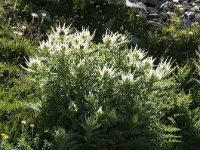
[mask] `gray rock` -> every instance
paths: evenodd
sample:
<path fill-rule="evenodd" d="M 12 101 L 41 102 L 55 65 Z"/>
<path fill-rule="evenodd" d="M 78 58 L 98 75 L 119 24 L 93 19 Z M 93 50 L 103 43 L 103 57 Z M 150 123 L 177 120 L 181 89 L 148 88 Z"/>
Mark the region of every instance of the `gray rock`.
<path fill-rule="evenodd" d="M 159 19 L 159 15 L 157 14 L 149 14 L 147 18 L 150 20 L 154 20 L 154 19 L 158 20 Z"/>
<path fill-rule="evenodd" d="M 147 7 L 147 10 L 149 14 L 158 14 L 158 9 L 157 9 L 154 7 Z"/>
<path fill-rule="evenodd" d="M 159 9 L 163 11 L 164 12 L 172 11 L 174 9 L 174 5 L 173 2 L 167 1 L 167 2 L 161 5 Z"/>
<path fill-rule="evenodd" d="M 156 20 L 157 21 L 149 20 L 149 24 L 152 26 L 156 27 L 160 27 L 162 25 Z"/>
<path fill-rule="evenodd" d="M 200 0 L 196 0 L 196 4 L 200 5 Z"/>
<path fill-rule="evenodd" d="M 167 1 L 166 3 L 169 9 L 173 10 L 174 8 L 174 3 L 171 1 Z"/>
<path fill-rule="evenodd" d="M 134 5 L 134 3 L 138 2 L 134 0 L 125 0 L 125 5 L 129 7 L 133 7 Z"/>
<path fill-rule="evenodd" d="M 179 4 L 179 0 L 172 0 L 174 4 Z"/>
<path fill-rule="evenodd" d="M 190 9 L 190 10 L 194 12 L 200 12 L 200 6 L 196 6 L 198 5 L 195 6 Z"/>
<path fill-rule="evenodd" d="M 181 27 L 186 28 L 192 27 L 191 26 L 193 22 L 189 19 L 187 18 L 185 18 L 183 19 L 182 19 L 181 23 Z"/>
<path fill-rule="evenodd" d="M 168 11 L 166 14 L 171 18 L 175 16 L 175 13 L 173 12 Z"/>
<path fill-rule="evenodd" d="M 125 5 L 126 4 L 126 0 L 112 0 L 113 3 L 119 5 Z"/>
<path fill-rule="evenodd" d="M 185 13 L 185 17 L 191 19 L 189 20 L 194 20 L 195 18 L 195 13 L 193 12 L 185 12 L 184 15 Z"/>
<path fill-rule="evenodd" d="M 147 4 L 154 7 L 157 5 L 158 5 L 158 1 L 156 0 L 146 0 L 146 4 Z"/>
<path fill-rule="evenodd" d="M 147 18 L 148 12 L 146 6 L 141 2 L 136 2 L 138 3 L 133 3 L 132 8 L 134 8 L 136 12 L 140 17 Z"/>

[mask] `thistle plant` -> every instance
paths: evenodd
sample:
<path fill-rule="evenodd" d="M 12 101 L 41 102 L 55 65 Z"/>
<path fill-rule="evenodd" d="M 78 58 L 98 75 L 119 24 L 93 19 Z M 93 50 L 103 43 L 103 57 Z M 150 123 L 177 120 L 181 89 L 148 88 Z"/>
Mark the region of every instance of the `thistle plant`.
<path fill-rule="evenodd" d="M 88 29 L 83 28 L 81 32 L 69 27 L 58 25 L 48 36 L 48 40 L 40 42 L 39 51 L 39 55 L 35 58 L 31 58 L 27 63 L 28 69 L 37 83 L 42 104 L 41 111 L 41 126 L 50 128 L 59 127 L 63 127 L 67 135 L 72 134 L 77 135 L 71 139 L 66 137 L 67 140 L 65 144 L 74 142 L 70 140 L 75 140 L 76 144 L 82 149 L 88 149 L 96 147 L 103 148 L 122 148 L 147 149 L 150 147 L 153 149 L 160 148 L 165 144 L 169 148 L 180 139 L 176 135 L 177 130 L 170 124 L 165 123 L 164 119 L 167 112 L 171 109 L 176 98 L 175 89 L 175 83 L 170 80 L 169 76 L 172 70 L 170 61 L 163 60 L 156 67 L 154 64 L 154 58 L 147 56 L 146 52 L 138 47 L 132 48 L 127 47 L 128 41 L 128 37 L 124 35 L 107 31 L 102 38 L 103 42 L 97 44 L 93 41 L 94 33 L 91 34 Z M 172 129 L 170 133 L 165 131 L 165 129 Z M 166 134 L 172 136 L 163 136 Z"/>

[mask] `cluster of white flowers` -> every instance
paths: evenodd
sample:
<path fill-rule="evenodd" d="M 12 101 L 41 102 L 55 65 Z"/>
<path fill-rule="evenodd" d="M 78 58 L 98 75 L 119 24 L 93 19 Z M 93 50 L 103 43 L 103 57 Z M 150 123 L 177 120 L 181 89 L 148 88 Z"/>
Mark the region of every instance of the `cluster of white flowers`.
<path fill-rule="evenodd" d="M 128 67 L 129 66 L 134 66 L 139 69 L 142 68 L 142 69 L 153 68 L 155 59 L 154 59 L 151 57 L 147 57 L 147 53 L 143 50 L 138 48 L 137 44 L 134 49 L 130 48 L 132 49 L 126 51 L 129 51 L 126 57 Z"/>
<path fill-rule="evenodd" d="M 67 55 L 68 54 L 70 54 L 71 50 L 74 49 L 80 49 L 85 50 L 89 49 L 89 48 L 94 37 L 94 34 L 90 34 L 89 30 L 84 28 L 83 27 L 81 32 L 75 31 L 76 30 L 70 27 L 71 26 L 65 27 L 65 25 L 61 26 L 62 25 L 58 25 L 53 31 L 52 33 L 48 35 L 48 39 L 49 40 L 40 42 L 40 49 L 43 50 L 45 49 L 48 50 L 49 54 L 52 55 L 59 54 L 57 53 L 63 52 Z"/>
<path fill-rule="evenodd" d="M 122 83 L 126 84 L 129 83 L 134 83 L 134 74 L 129 72 L 130 73 L 124 74 L 121 75 L 122 79 Z"/>
<path fill-rule="evenodd" d="M 107 46 L 114 46 L 121 45 L 129 43 L 128 36 L 122 35 L 124 34 L 119 34 L 118 32 L 114 33 L 110 31 L 107 30 L 105 34 L 106 35 L 103 35 L 102 39 L 103 43 Z"/>
<path fill-rule="evenodd" d="M 152 57 L 147 57 L 147 53 L 143 50 L 138 48 L 137 44 L 135 48 L 134 49 L 134 50 L 131 48 L 128 53 L 126 57 L 128 67 L 129 66 L 134 66 L 138 69 L 143 69 L 145 72 L 146 76 L 150 78 L 153 77 L 153 76 L 159 78 L 157 79 L 161 79 L 166 76 L 170 74 L 172 70 L 171 67 L 171 61 L 163 60 L 157 65 L 156 70 L 154 67 L 154 63 L 155 59 Z"/>
<path fill-rule="evenodd" d="M 40 59 L 38 58 L 34 58 L 30 57 L 28 62 L 28 59 L 26 63 L 26 64 L 28 67 L 28 69 L 27 70 L 31 72 L 37 71 L 41 69 L 42 65 L 43 65 Z"/>
<path fill-rule="evenodd" d="M 52 33 L 48 35 L 48 40 L 40 42 L 40 52 L 47 52 L 50 54 L 50 58 L 52 56 L 58 57 L 56 56 L 60 54 L 60 52 L 64 52 L 65 55 L 70 56 L 70 60 L 72 55 L 70 55 L 72 51 L 78 51 L 89 52 L 91 48 L 92 41 L 94 37 L 94 34 L 91 34 L 88 28 L 82 28 L 81 32 L 76 31 L 78 30 L 73 29 L 69 26 L 67 27 L 58 25 L 53 31 Z M 140 49 L 136 44 L 135 48 L 128 49 L 124 50 L 125 57 L 127 66 L 143 72 L 148 78 L 155 77 L 158 79 L 161 79 L 167 75 L 172 72 L 171 66 L 171 62 L 166 60 L 162 60 L 155 68 L 154 63 L 155 59 L 148 57 L 146 52 L 142 49 Z M 129 41 L 127 36 L 117 33 L 112 32 L 107 30 L 105 36 L 104 34 L 102 38 L 104 45 L 110 47 L 114 46 L 118 46 L 129 43 Z M 96 70 L 100 73 L 102 78 L 105 77 L 110 77 L 112 78 L 116 76 L 116 70 L 119 70 L 113 67 L 115 66 L 110 66 L 105 63 L 108 63 L 104 61 L 105 65 Z M 29 68 L 37 70 L 42 65 L 41 61 L 37 58 L 30 58 L 30 61 L 26 64 Z M 122 74 L 122 79 L 123 83 L 130 82 L 134 81 L 133 69 L 132 72 L 128 73 Z M 83 57 L 80 59 L 78 65 L 77 63 L 73 64 L 78 68 L 83 68 L 87 59 Z M 106 47 L 102 47 L 102 49 L 104 48 Z"/>
<path fill-rule="evenodd" d="M 82 69 L 84 68 L 86 60 L 85 59 L 81 59 L 78 64 L 77 67 L 77 68 Z"/>
<path fill-rule="evenodd" d="M 168 75 L 172 72 L 173 68 L 172 70 L 172 64 L 170 59 L 167 63 L 167 60 L 161 60 L 161 61 L 158 65 L 155 71 L 155 75 L 160 79 Z"/>
<path fill-rule="evenodd" d="M 101 69 L 99 69 L 99 74 L 100 72 L 101 77 L 114 77 L 115 75 L 115 71 L 113 67 L 110 67 L 110 69 L 107 65 L 103 65 L 105 66 Z"/>

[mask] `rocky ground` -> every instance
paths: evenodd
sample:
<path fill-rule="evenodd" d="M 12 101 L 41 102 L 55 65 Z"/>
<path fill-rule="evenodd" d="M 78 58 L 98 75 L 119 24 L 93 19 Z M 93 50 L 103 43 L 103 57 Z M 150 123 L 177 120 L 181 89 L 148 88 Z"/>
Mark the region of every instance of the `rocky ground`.
<path fill-rule="evenodd" d="M 125 0 L 123 1 L 116 1 L 117 4 L 124 4 L 129 7 L 131 7 L 135 9 L 138 16 L 148 19 L 149 23 L 154 26 L 158 26 L 164 24 L 168 24 L 175 16 L 181 19 L 181 26 L 185 28 L 191 27 L 193 25 L 199 25 L 200 23 L 200 0 L 144 0 L 140 1 L 132 0 Z"/>
<path fill-rule="evenodd" d="M 181 22 L 181 27 L 186 28 L 188 28 L 194 25 L 200 25 L 200 0 L 92 0 L 89 2 L 93 3 L 97 3 L 102 4 L 100 3 L 108 2 L 113 3 L 117 5 L 125 5 L 134 9 L 138 17 L 142 17 L 147 19 L 150 25 L 158 27 L 164 24 L 166 25 L 170 23 L 175 17 L 179 18 Z M 51 22 L 51 18 L 49 13 L 46 10 L 40 9 L 37 12 L 32 14 L 32 17 L 39 17 L 43 20 L 46 20 L 47 22 Z M 109 18 L 111 19 L 107 21 L 109 22 L 105 22 L 105 28 L 111 28 L 113 23 L 114 23 L 116 19 L 115 17 L 113 18 Z"/>

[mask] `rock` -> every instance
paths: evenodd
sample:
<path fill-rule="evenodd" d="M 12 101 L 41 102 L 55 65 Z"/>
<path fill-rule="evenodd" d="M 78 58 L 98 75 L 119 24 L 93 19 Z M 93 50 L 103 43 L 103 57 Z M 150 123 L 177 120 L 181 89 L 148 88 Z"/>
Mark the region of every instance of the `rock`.
<path fill-rule="evenodd" d="M 166 14 L 171 18 L 175 16 L 175 13 L 173 12 L 168 11 Z"/>
<path fill-rule="evenodd" d="M 174 9 L 174 5 L 173 2 L 167 1 L 167 2 L 161 5 L 159 9 L 164 12 L 171 11 Z"/>
<path fill-rule="evenodd" d="M 125 0 L 125 2 L 126 6 L 130 7 L 134 7 L 133 6 L 136 1 L 134 0 Z"/>
<path fill-rule="evenodd" d="M 181 27 L 186 28 L 187 28 L 191 27 L 192 23 L 193 22 L 189 19 L 187 18 L 183 18 L 185 19 L 182 19 L 181 23 Z"/>
<path fill-rule="evenodd" d="M 162 25 L 157 21 L 149 20 L 149 25 L 156 27 L 160 27 Z"/>
<path fill-rule="evenodd" d="M 188 19 L 193 20 L 195 19 L 195 13 L 193 12 L 185 12 L 184 14 L 186 18 L 190 18 Z"/>
<path fill-rule="evenodd" d="M 190 10 L 194 12 L 200 12 L 200 6 L 196 6 L 198 5 L 195 6 L 190 9 Z"/>
<path fill-rule="evenodd" d="M 172 0 L 174 4 L 179 4 L 179 0 Z"/>
<path fill-rule="evenodd" d="M 126 4 L 126 0 L 112 0 L 113 3 L 119 5 L 125 5 Z"/>
<path fill-rule="evenodd" d="M 135 9 L 136 12 L 140 17 L 147 18 L 148 12 L 146 6 L 141 2 L 136 2 L 138 3 L 133 3 L 133 5 L 131 7 Z"/>
<path fill-rule="evenodd" d="M 155 7 L 157 4 L 158 6 L 158 1 L 156 0 L 146 0 L 146 3 L 147 5 Z"/>
<path fill-rule="evenodd" d="M 171 1 L 167 1 L 166 3 L 168 8 L 172 10 L 174 9 L 174 3 Z"/>
<path fill-rule="evenodd" d="M 158 9 L 157 9 L 154 7 L 147 7 L 147 10 L 149 14 L 158 14 Z"/>
<path fill-rule="evenodd" d="M 159 15 L 157 14 L 149 14 L 147 18 L 150 20 L 157 19 L 159 19 Z"/>
<path fill-rule="evenodd" d="M 151 26 L 157 27 L 164 24 L 169 25 L 174 16 L 175 16 L 179 17 L 181 21 L 181 25 L 183 28 L 187 28 L 194 24 L 194 22 L 199 22 L 200 18 L 200 0 L 107 0 L 110 1 L 115 1 L 116 4 L 121 4 L 125 5 L 134 9 L 136 13 L 136 16 L 139 16 L 147 19 L 147 20 Z M 111 28 L 113 23 L 115 20 L 110 19 L 109 21 L 105 23 L 105 28 Z"/>

